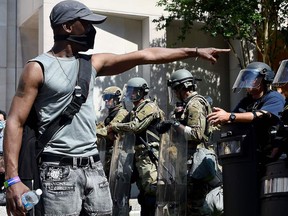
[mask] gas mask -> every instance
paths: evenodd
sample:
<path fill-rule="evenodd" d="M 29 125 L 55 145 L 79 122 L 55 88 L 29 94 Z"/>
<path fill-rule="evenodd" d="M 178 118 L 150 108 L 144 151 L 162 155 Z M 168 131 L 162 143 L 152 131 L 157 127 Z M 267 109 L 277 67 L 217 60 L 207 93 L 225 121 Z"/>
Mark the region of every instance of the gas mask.
<path fill-rule="evenodd" d="M 96 32 L 96 31 L 92 24 L 88 31 L 84 34 L 80 35 L 55 35 L 54 37 L 54 41 L 66 40 L 77 43 L 85 47 L 85 50 L 82 51 L 88 51 L 86 50 L 93 49 L 94 47 L 94 43 Z"/>

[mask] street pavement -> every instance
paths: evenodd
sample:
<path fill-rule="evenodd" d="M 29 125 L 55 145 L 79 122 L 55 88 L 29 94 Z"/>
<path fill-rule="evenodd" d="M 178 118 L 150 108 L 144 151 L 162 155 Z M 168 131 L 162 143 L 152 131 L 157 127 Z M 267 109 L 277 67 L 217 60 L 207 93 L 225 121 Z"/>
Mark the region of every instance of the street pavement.
<path fill-rule="evenodd" d="M 0 216 L 7 216 L 6 210 L 6 206 L 0 206 Z"/>
<path fill-rule="evenodd" d="M 136 199 L 131 199 L 130 198 L 129 203 L 131 207 L 131 211 L 129 212 L 129 216 L 140 216 L 141 207 L 140 206 L 138 203 L 138 200 Z"/>

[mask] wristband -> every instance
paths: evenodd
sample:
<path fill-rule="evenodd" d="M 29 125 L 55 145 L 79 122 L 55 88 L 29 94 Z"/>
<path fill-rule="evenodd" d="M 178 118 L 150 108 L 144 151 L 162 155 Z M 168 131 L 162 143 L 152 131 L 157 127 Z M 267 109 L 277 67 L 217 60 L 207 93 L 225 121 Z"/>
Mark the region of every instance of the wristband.
<path fill-rule="evenodd" d="M 14 184 L 15 184 L 22 181 L 20 180 L 19 176 L 15 176 L 17 177 L 14 177 L 5 181 L 4 183 L 4 187 L 7 188 L 13 185 Z"/>

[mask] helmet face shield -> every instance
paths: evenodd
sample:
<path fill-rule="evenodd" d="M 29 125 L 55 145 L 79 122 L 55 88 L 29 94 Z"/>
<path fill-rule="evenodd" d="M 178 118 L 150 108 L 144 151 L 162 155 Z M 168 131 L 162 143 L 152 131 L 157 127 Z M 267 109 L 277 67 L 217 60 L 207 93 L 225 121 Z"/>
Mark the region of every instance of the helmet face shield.
<path fill-rule="evenodd" d="M 288 60 L 283 60 L 285 61 L 282 61 L 280 66 L 273 81 L 272 85 L 276 87 L 280 87 L 284 86 L 287 82 L 288 84 Z"/>
<path fill-rule="evenodd" d="M 259 87 L 260 86 L 263 79 L 264 78 L 260 75 L 259 70 L 255 69 L 244 69 L 242 70 L 241 70 L 235 82 L 234 83 L 232 88 L 235 93 L 236 90 L 240 91 L 243 89 L 255 89 Z"/>
<path fill-rule="evenodd" d="M 105 108 L 110 109 L 114 108 L 115 107 L 116 107 L 119 102 L 119 96 L 117 96 L 114 94 L 104 94 L 102 97 L 102 98 L 105 103 Z"/>
<path fill-rule="evenodd" d="M 125 97 L 126 101 L 129 101 L 134 102 L 138 101 L 144 97 L 143 89 L 140 87 L 136 87 L 126 86 L 125 93 Z"/>
<path fill-rule="evenodd" d="M 173 91 L 172 87 L 168 87 L 168 94 L 169 104 L 171 105 L 175 105 L 176 101 L 176 96 L 174 90 Z"/>
<path fill-rule="evenodd" d="M 185 82 L 184 84 L 180 84 L 173 87 L 172 86 L 168 86 L 168 92 L 169 104 L 174 106 L 177 102 L 180 102 L 179 95 L 180 92 L 185 86 L 186 88 L 189 87 L 189 86 L 186 87 Z M 178 97 L 177 95 L 178 93 Z"/>
<path fill-rule="evenodd" d="M 146 80 L 141 77 L 133 77 L 135 78 L 131 78 L 127 83 L 124 88 L 125 88 L 125 100 L 128 102 L 136 102 L 141 100 L 144 96 L 148 94 L 149 90 L 148 84 L 147 84 Z"/>
<path fill-rule="evenodd" d="M 188 70 L 184 69 L 179 69 L 172 73 L 167 81 L 168 90 L 169 102 L 170 105 L 175 105 L 175 103 L 180 101 L 179 94 L 183 88 L 189 89 L 191 88 L 194 92 L 195 90 L 195 85 L 196 87 L 195 81 L 200 81 L 200 79 L 195 79 L 192 74 Z"/>

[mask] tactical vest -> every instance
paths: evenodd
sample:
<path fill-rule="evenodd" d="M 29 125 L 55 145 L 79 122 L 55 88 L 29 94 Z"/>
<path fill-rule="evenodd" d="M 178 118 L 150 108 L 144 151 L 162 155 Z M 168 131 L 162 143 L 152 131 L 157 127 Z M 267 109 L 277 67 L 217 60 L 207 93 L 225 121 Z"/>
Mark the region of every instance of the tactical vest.
<path fill-rule="evenodd" d="M 121 107 L 122 106 L 118 105 L 117 106 L 110 111 L 109 110 L 109 115 L 105 118 L 104 122 L 105 126 L 109 125 L 109 124 L 115 117 L 119 111 Z"/>
<path fill-rule="evenodd" d="M 140 106 L 135 109 L 135 115 L 143 110 L 143 107 L 145 110 L 145 106 L 146 106 L 150 103 L 154 103 L 153 107 L 155 107 L 158 109 L 152 112 L 155 113 L 157 112 L 160 115 L 152 121 L 145 130 L 144 130 L 136 135 L 136 145 L 142 144 L 140 137 L 146 142 L 149 143 L 158 142 L 159 144 L 160 140 L 160 135 L 156 129 L 156 125 L 161 121 L 164 120 L 164 116 L 163 112 L 155 103 L 155 102 L 148 100 L 147 100 L 142 103 L 144 104 L 140 104 Z"/>
<path fill-rule="evenodd" d="M 212 111 L 211 107 L 209 103 L 205 98 L 204 96 L 198 94 L 194 94 L 196 95 L 192 96 L 186 105 L 183 112 L 183 115 L 187 112 L 187 110 L 191 104 L 197 100 L 201 102 L 200 103 L 204 105 L 206 110 L 207 115 L 211 113 Z M 203 135 L 203 139 L 198 143 L 196 143 L 196 144 L 203 143 L 206 147 L 213 130 L 213 128 L 207 120 L 206 121 L 206 125 L 205 130 Z M 181 123 L 184 125 L 188 125 L 187 120 L 186 116 L 184 116 L 183 116 L 181 121 Z M 188 143 L 195 144 L 195 142 L 196 141 L 188 141 Z"/>

